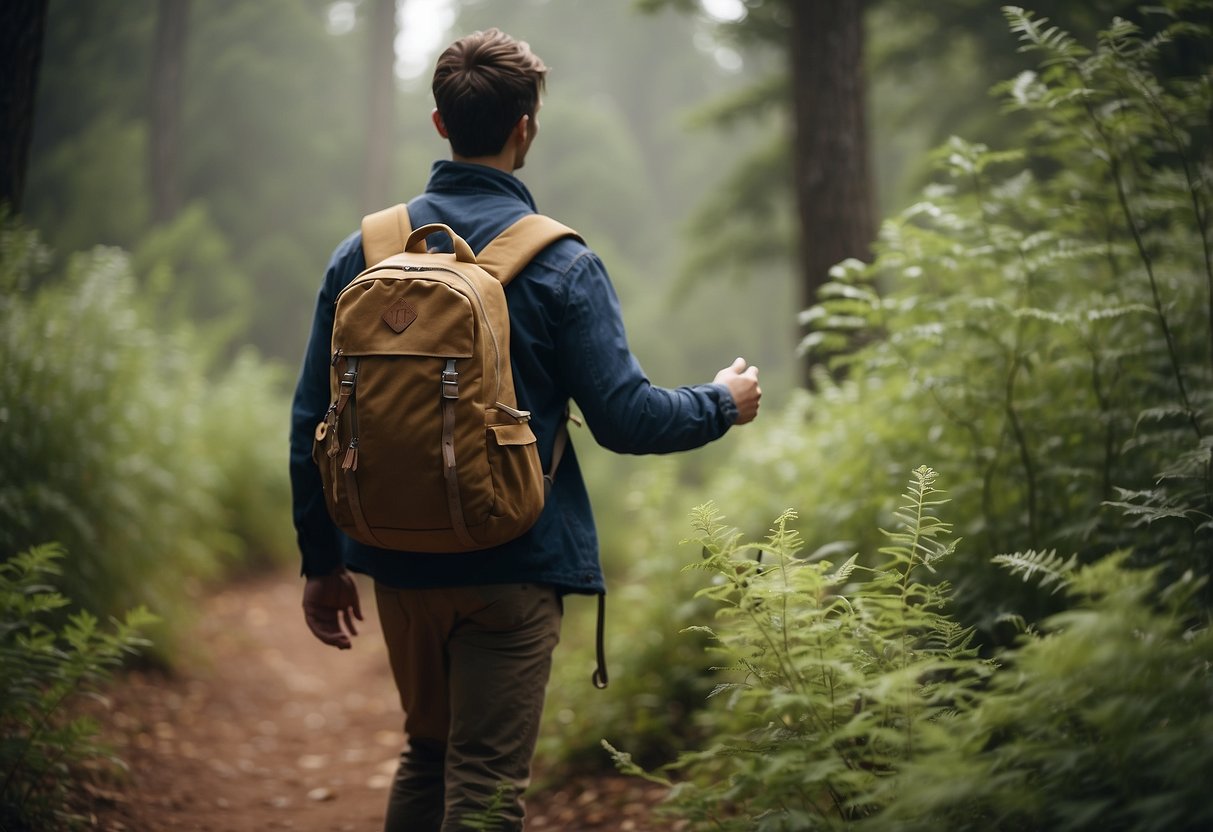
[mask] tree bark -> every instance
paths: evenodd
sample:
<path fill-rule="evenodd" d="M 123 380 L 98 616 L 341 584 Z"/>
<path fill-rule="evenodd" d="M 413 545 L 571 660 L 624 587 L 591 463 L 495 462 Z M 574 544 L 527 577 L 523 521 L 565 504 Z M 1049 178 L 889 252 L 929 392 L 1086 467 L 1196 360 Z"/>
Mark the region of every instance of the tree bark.
<path fill-rule="evenodd" d="M 832 266 L 846 258 L 868 259 L 875 233 L 867 141 L 865 77 L 863 65 L 863 0 L 789 0 L 791 41 L 789 45 L 793 102 L 793 172 L 799 224 L 798 274 L 802 309 L 814 304 Z M 822 360 L 820 355 L 805 361 L 804 382 L 809 385 L 811 365 Z"/>
<path fill-rule="evenodd" d="M 155 32 L 151 83 L 150 168 L 153 220 L 156 224 L 170 222 L 181 209 L 182 199 L 180 183 L 181 103 L 190 0 L 159 0 Z"/>
<path fill-rule="evenodd" d="M 20 212 L 28 167 L 33 128 L 37 82 L 43 49 L 48 0 L 3 0 L 0 4 L 0 204 L 7 204 L 12 211 Z"/>
<path fill-rule="evenodd" d="M 390 197 L 395 118 L 395 76 L 396 0 L 373 0 L 370 12 L 367 87 L 367 134 L 363 173 L 362 203 L 365 211 L 370 212 L 387 206 Z"/>

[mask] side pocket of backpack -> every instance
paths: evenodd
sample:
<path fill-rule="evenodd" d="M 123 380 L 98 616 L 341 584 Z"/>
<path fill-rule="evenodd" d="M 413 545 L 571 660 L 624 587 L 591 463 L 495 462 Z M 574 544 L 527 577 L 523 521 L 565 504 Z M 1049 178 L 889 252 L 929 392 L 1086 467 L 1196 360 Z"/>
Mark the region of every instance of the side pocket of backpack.
<path fill-rule="evenodd" d="M 543 480 L 536 437 L 527 422 L 507 422 L 486 425 L 486 442 L 494 492 L 493 518 L 505 526 L 517 526 L 517 534 L 521 534 L 534 523 L 542 509 L 544 500 Z"/>
<path fill-rule="evenodd" d="M 340 481 L 341 475 L 339 448 L 336 421 L 331 407 L 323 421 L 317 424 L 313 437 L 312 458 L 318 469 L 322 482 L 324 497 L 329 514 L 339 528 L 345 530 L 353 525 L 347 502 L 343 496 L 344 488 Z"/>

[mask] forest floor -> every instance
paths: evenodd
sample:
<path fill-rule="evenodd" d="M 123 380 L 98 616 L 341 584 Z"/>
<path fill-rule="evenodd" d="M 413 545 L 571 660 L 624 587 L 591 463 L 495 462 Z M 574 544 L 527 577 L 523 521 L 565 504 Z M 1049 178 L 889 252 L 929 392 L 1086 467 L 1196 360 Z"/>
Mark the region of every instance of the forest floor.
<path fill-rule="evenodd" d="M 360 584 L 366 618 L 353 649 L 341 652 L 316 641 L 305 628 L 300 607 L 301 580 L 281 574 L 250 579 L 215 593 L 205 603 L 187 645 L 194 658 L 174 674 L 129 672 L 108 693 L 109 707 L 102 717 L 104 735 L 131 770 L 119 783 L 85 786 L 94 829 L 110 832 L 301 830 L 308 832 L 370 832 L 380 829 L 389 787 L 403 741 L 401 712 L 378 628 L 371 586 Z M 562 778 L 557 771 L 536 771 L 537 788 L 528 797 L 527 832 L 598 830 L 641 832 L 662 828 L 650 815 L 665 790 L 642 781 L 610 774 L 595 778 Z"/>

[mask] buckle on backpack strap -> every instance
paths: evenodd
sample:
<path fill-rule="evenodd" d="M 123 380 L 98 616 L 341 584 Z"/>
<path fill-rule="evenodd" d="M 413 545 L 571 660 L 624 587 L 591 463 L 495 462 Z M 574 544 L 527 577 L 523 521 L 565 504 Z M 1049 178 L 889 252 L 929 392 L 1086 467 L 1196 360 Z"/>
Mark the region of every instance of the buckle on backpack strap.
<path fill-rule="evenodd" d="M 351 394 L 356 383 L 358 374 L 358 357 L 349 357 L 347 360 L 347 367 L 339 382 L 342 393 Z"/>
<path fill-rule="evenodd" d="M 455 399 L 459 398 L 458 381 L 459 374 L 455 369 L 455 359 L 448 359 L 445 369 L 441 372 L 441 381 L 442 397 L 445 399 Z"/>

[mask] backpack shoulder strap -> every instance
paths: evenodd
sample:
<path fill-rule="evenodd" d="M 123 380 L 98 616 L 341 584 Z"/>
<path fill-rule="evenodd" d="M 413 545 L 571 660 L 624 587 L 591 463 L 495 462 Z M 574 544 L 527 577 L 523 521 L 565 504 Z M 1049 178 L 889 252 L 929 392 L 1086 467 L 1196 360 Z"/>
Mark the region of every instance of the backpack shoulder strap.
<path fill-rule="evenodd" d="M 477 264 L 501 282 L 503 286 L 508 284 L 536 255 L 553 242 L 564 237 L 572 237 L 584 242 L 577 232 L 553 219 L 541 214 L 530 214 L 520 219 L 507 228 L 476 255 Z"/>
<path fill-rule="evenodd" d="M 377 264 L 392 255 L 404 252 L 406 242 L 412 230 L 406 203 L 397 205 L 365 216 L 361 222 L 362 245 L 367 267 Z M 424 251 L 424 241 L 420 241 L 419 251 Z"/>

